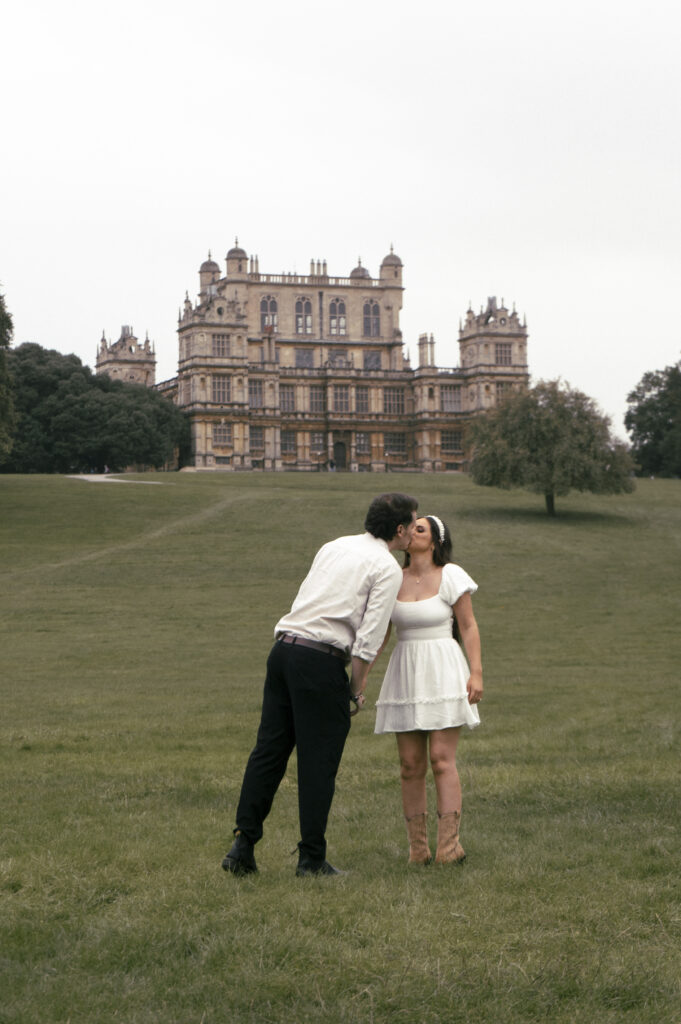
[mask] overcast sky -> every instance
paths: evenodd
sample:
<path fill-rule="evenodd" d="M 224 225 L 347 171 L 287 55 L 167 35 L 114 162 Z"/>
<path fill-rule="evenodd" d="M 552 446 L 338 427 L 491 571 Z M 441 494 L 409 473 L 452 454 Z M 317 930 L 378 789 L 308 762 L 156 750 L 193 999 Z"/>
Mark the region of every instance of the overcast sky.
<path fill-rule="evenodd" d="M 434 333 L 439 365 L 458 365 L 458 325 L 470 302 L 476 311 L 494 294 L 528 316 L 530 369 L 534 379 L 561 377 L 596 400 L 622 438 L 626 397 L 645 371 L 675 363 L 681 356 L 681 331 L 674 311 L 681 281 L 681 17 L 677 2 L 617 3 L 600 1 L 494 0 L 406 3 L 396 0 L 346 0 L 344 4 L 157 0 L 122 0 L 105 5 L 88 0 L 20 0 L 4 10 L 1 36 L 0 287 L 15 323 L 14 344 L 33 341 L 93 363 L 102 330 L 112 342 L 126 323 L 156 344 L 158 381 L 176 374 L 177 313 L 186 291 L 195 299 L 199 266 L 210 250 L 221 265 L 236 236 L 264 273 L 308 272 L 310 258 L 327 260 L 330 275 L 346 276 L 360 258 L 374 277 L 391 244 L 404 263 L 403 335 L 415 365 L 419 332 Z"/>

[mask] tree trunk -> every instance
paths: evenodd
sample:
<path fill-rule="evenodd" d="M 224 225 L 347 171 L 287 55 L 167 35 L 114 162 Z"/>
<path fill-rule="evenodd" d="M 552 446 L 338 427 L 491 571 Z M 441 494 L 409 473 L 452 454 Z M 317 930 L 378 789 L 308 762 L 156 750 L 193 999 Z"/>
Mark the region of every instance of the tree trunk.
<path fill-rule="evenodd" d="M 555 516 L 555 508 L 554 495 L 552 492 L 545 494 L 545 498 L 547 514 L 551 516 Z"/>

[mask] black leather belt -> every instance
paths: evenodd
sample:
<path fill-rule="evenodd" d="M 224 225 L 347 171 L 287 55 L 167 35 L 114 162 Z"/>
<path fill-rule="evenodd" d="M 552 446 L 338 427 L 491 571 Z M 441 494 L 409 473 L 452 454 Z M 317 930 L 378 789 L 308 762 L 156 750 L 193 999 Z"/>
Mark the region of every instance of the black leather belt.
<path fill-rule="evenodd" d="M 283 644 L 296 645 L 309 648 L 340 658 L 347 663 L 348 658 L 345 652 L 341 649 L 333 645 L 322 642 L 315 641 L 298 635 L 290 634 L 283 634 L 278 638 Z"/>

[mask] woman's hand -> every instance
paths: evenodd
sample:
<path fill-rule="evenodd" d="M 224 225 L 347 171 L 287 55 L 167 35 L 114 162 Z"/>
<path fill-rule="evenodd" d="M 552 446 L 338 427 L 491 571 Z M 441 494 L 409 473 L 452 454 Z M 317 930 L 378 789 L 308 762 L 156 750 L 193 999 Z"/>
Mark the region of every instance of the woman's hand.
<path fill-rule="evenodd" d="M 468 698 L 469 704 L 473 705 L 478 703 L 482 699 L 483 687 L 482 671 L 473 671 L 470 675 L 467 685 Z"/>

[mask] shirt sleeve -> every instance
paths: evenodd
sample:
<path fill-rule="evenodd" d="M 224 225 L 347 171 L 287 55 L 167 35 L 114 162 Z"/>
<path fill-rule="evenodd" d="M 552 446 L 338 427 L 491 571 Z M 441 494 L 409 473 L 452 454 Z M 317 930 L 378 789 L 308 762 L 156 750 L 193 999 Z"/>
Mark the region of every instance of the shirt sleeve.
<path fill-rule="evenodd" d="M 373 661 L 383 641 L 402 581 L 402 572 L 395 560 L 393 566 L 388 566 L 379 573 L 370 588 L 363 616 L 357 631 L 351 653 L 354 656 L 369 662 Z"/>
<path fill-rule="evenodd" d="M 463 568 L 455 564 L 450 563 L 443 567 L 442 579 L 439 594 L 449 605 L 454 605 L 464 593 L 468 592 L 472 594 L 477 591 L 478 586 Z"/>

